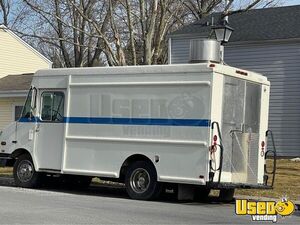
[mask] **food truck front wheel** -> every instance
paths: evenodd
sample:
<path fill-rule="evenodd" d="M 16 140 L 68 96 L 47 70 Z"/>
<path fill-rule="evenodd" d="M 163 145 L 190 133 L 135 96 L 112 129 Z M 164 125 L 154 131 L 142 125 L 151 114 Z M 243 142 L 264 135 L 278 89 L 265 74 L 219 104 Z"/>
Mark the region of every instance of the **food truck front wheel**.
<path fill-rule="evenodd" d="M 36 172 L 33 164 L 31 156 L 28 154 L 23 154 L 19 156 L 18 157 L 14 165 L 13 172 L 15 183 L 17 186 L 27 188 L 34 188 L 38 186 L 39 186 L 40 182 L 41 182 L 42 174 Z"/>

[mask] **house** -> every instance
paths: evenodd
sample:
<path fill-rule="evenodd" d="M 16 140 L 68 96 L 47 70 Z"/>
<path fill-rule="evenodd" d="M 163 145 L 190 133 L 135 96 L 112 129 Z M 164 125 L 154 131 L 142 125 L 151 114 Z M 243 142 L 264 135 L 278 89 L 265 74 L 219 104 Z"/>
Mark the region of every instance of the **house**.
<path fill-rule="evenodd" d="M 11 122 L 18 119 L 21 113 L 26 96 L 31 84 L 33 74 L 23 74 L 21 75 L 9 75 L 1 79 L 0 80 L 0 129 L 4 128 L 7 125 Z"/>
<path fill-rule="evenodd" d="M 52 62 L 42 55 L 37 51 L 4 26 L 0 24 L 0 130 L 2 129 L 11 122 L 17 119 L 20 113 L 28 91 L 32 78 L 32 73 L 33 73 L 40 69 L 52 68 Z"/>
<path fill-rule="evenodd" d="M 300 5 L 284 7 L 274 8 L 255 9 L 242 13 L 234 14 L 229 17 L 229 25 L 235 29 L 228 44 L 225 45 L 224 60 L 227 64 L 241 68 L 258 72 L 267 76 L 271 83 L 270 113 L 269 122 L 269 128 L 273 131 L 279 156 L 290 157 L 300 157 L 300 67 Z M 213 38 L 211 27 L 212 22 L 216 23 L 219 19 L 220 14 L 213 14 L 202 20 L 181 28 L 173 33 L 169 37 L 169 63 L 189 63 L 189 50 L 190 40 L 201 38 Z"/>

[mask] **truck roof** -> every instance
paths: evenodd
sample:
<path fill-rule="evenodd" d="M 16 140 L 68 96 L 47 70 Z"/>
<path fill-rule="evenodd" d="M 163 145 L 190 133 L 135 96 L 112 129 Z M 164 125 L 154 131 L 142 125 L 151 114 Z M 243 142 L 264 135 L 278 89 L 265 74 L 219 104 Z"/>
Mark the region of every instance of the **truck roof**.
<path fill-rule="evenodd" d="M 89 75 L 125 75 L 132 74 L 130 75 L 147 74 L 172 73 L 199 72 L 201 73 L 210 72 L 214 72 L 253 81 L 254 82 L 263 83 L 269 85 L 269 82 L 266 77 L 258 73 L 253 72 L 229 66 L 216 63 L 212 63 L 181 64 L 154 65 L 131 66 L 107 67 L 93 67 L 71 68 L 64 68 L 54 69 L 40 70 L 36 72 L 34 77 L 46 76 L 50 76 Z"/>

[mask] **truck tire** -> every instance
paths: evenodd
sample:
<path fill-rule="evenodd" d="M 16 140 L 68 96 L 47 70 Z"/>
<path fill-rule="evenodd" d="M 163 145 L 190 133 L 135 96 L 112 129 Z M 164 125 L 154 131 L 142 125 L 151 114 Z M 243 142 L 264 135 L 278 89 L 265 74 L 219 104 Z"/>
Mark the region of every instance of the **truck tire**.
<path fill-rule="evenodd" d="M 231 202 L 234 198 L 234 193 L 235 189 L 233 188 L 229 188 L 231 189 L 221 189 L 220 192 L 219 196 L 219 200 L 223 202 Z"/>
<path fill-rule="evenodd" d="M 150 162 L 144 161 L 136 161 L 130 165 L 126 173 L 125 180 L 126 191 L 130 197 L 130 198 L 140 200 L 150 200 L 154 199 L 159 196 L 159 195 L 161 191 L 161 186 L 159 182 L 157 182 L 157 175 L 155 167 Z"/>
<path fill-rule="evenodd" d="M 42 176 L 40 173 L 36 172 L 33 164 L 31 156 L 28 154 L 23 154 L 18 157 L 14 165 L 13 172 L 14 179 L 16 186 L 27 188 L 34 188 L 39 186 L 41 181 Z"/>

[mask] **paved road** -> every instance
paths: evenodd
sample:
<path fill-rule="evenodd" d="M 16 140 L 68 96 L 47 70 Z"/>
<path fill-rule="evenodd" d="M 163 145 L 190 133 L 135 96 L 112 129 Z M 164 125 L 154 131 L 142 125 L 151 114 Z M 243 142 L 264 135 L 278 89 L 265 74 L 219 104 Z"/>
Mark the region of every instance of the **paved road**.
<path fill-rule="evenodd" d="M 1 203 L 0 210 L 0 224 L 190 224 L 213 223 L 223 224 L 228 223 L 242 223 L 247 224 L 251 221 L 250 217 L 234 216 L 234 204 L 208 203 L 180 203 L 173 201 L 159 201 L 153 202 L 130 200 L 122 188 L 92 187 L 88 190 L 83 192 L 78 192 L 63 189 L 41 190 L 24 189 L 13 187 L 13 183 L 10 179 L 0 178 L 0 199 Z M 298 212 L 294 216 L 279 221 L 285 223 L 300 224 L 300 217 Z M 8 182 L 3 183 L 3 179 Z"/>

